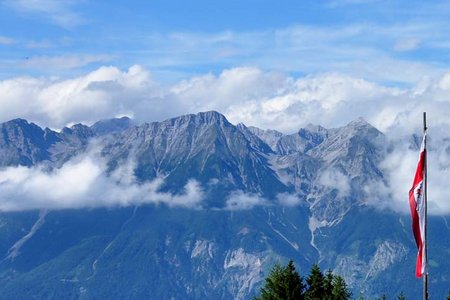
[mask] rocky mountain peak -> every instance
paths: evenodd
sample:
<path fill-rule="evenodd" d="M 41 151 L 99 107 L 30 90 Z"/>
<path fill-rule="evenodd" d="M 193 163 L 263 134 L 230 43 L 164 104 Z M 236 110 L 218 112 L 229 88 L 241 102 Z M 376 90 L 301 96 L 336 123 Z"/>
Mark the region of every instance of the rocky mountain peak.
<path fill-rule="evenodd" d="M 108 134 L 125 130 L 133 126 L 135 124 L 134 123 L 129 117 L 125 116 L 124 117 L 101 120 L 95 123 L 90 127 L 91 129 L 95 134 L 95 135 L 100 136 Z"/>
<path fill-rule="evenodd" d="M 93 137 L 94 136 L 94 132 L 91 129 L 91 128 L 83 124 L 78 123 L 70 127 L 71 133 L 72 134 L 74 134 L 80 137 L 87 138 Z"/>
<path fill-rule="evenodd" d="M 209 123 L 222 122 L 220 123 L 227 122 L 228 124 L 228 120 L 225 117 L 225 116 L 220 113 L 216 111 L 207 111 L 205 112 L 200 112 L 195 115 L 198 119 L 207 123 Z"/>
<path fill-rule="evenodd" d="M 17 118 L 13 119 L 2 124 L 9 125 L 26 126 L 30 125 L 29 124 L 27 120 L 20 118 Z"/>
<path fill-rule="evenodd" d="M 377 135 L 382 134 L 381 132 L 372 125 L 365 120 L 365 119 L 361 117 L 357 119 L 352 121 L 343 127 L 337 129 L 342 132 L 346 132 L 350 135 L 360 134 L 364 135 L 366 134 Z"/>
<path fill-rule="evenodd" d="M 280 138 L 284 136 L 284 134 L 275 130 L 268 129 L 264 130 L 253 126 L 249 126 L 248 129 L 251 133 L 258 137 L 263 141 L 274 151 L 276 151 L 276 146 Z"/>
<path fill-rule="evenodd" d="M 320 125 L 316 125 L 311 123 L 308 123 L 303 130 L 306 130 L 310 132 L 314 132 L 316 133 L 323 132 L 327 132 L 328 130 Z M 302 130 L 301 128 L 300 130 Z"/>
<path fill-rule="evenodd" d="M 186 122 L 192 122 L 197 125 L 211 125 L 228 126 L 232 126 L 232 124 L 227 120 L 225 116 L 216 111 L 208 111 L 206 112 L 200 112 L 196 114 L 192 114 L 181 116 L 177 118 L 171 119 L 174 120 L 178 120 Z"/>
<path fill-rule="evenodd" d="M 44 131 L 37 125 L 33 123 L 29 123 L 23 119 L 16 119 L 0 124 L 0 166 L 4 166 L 9 164 L 14 165 L 32 165 L 38 161 L 47 157 L 48 157 L 46 150 L 48 145 L 44 135 Z"/>
<path fill-rule="evenodd" d="M 24 132 L 28 132 L 34 135 L 41 135 L 44 131 L 37 125 L 35 123 L 29 122 L 27 120 L 19 118 L 14 119 L 1 124 L 2 128 L 4 128 L 4 130 L 10 130 L 8 131 L 14 130 Z"/>

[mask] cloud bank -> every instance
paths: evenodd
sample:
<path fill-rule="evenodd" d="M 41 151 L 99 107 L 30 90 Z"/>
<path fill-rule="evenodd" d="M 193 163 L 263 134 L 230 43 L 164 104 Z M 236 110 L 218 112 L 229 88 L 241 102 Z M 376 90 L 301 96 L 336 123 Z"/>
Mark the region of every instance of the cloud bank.
<path fill-rule="evenodd" d="M 266 206 L 270 205 L 270 202 L 259 195 L 258 194 L 248 193 L 239 190 L 231 193 L 228 197 L 225 204 L 225 209 L 233 211 L 236 210 L 248 210 L 253 208 L 257 206 Z"/>
<path fill-rule="evenodd" d="M 68 209 L 90 207 L 101 207 L 139 205 L 148 203 L 163 204 L 170 206 L 196 208 L 200 206 L 204 196 L 199 183 L 194 180 L 188 181 L 181 194 L 173 194 L 159 191 L 165 180 L 159 178 L 139 185 L 133 175 L 133 167 L 132 163 L 125 164 L 109 175 L 105 174 L 106 165 L 102 163 L 101 158 L 88 154 L 73 159 L 65 164 L 60 168 L 48 173 L 37 167 L 9 167 L 0 170 L 0 211 L 12 211 L 36 209 Z"/>
<path fill-rule="evenodd" d="M 144 67 L 136 65 L 124 71 L 112 66 L 100 68 L 81 76 L 67 79 L 32 77 L 18 77 L 0 81 L 1 106 L 0 121 L 21 117 L 52 128 L 60 128 L 68 124 L 79 122 L 90 124 L 100 119 L 128 115 L 142 122 L 161 120 L 178 115 L 210 110 L 216 110 L 225 114 L 229 120 L 235 123 L 241 122 L 262 128 L 274 129 L 287 133 L 293 132 L 309 123 L 317 123 L 327 127 L 341 126 L 361 116 L 382 131 L 387 132 L 392 128 L 403 129 L 403 133 L 420 132 L 421 111 L 427 111 L 432 119 L 430 126 L 447 126 L 450 122 L 445 112 L 450 110 L 450 72 L 439 77 L 426 79 L 414 86 L 406 88 L 384 86 L 364 79 L 336 73 L 327 73 L 297 77 L 293 77 L 283 73 L 263 71 L 257 68 L 243 67 L 224 70 L 219 75 L 207 74 L 186 79 L 168 86 L 161 85 Z"/>
<path fill-rule="evenodd" d="M 345 197 L 349 196 L 350 190 L 350 178 L 338 170 L 334 169 L 326 169 L 328 170 L 323 170 L 319 176 L 318 182 L 321 186 L 332 189 L 336 189 L 338 192 L 338 197 Z"/>
<path fill-rule="evenodd" d="M 386 208 L 407 214 L 409 213 L 409 207 L 407 203 L 409 189 L 411 188 L 419 156 L 419 149 L 411 139 L 402 138 L 391 141 L 393 146 L 381 164 L 381 168 L 386 178 L 385 182 L 374 182 L 365 187 L 366 191 L 369 195 L 368 204 L 384 209 Z M 429 137 L 427 144 L 428 155 L 427 159 L 428 169 L 428 210 L 431 215 L 450 215 L 450 202 L 448 201 L 450 194 L 448 183 L 450 176 L 450 140 L 447 133 L 440 132 L 437 128 L 431 128 L 428 133 Z"/>

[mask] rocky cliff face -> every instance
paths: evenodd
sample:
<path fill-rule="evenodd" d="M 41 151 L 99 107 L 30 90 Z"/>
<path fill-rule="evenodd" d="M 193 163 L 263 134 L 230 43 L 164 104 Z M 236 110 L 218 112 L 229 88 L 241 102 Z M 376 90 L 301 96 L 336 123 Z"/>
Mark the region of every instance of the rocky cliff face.
<path fill-rule="evenodd" d="M 21 166 L 37 167 L 51 173 L 81 154 L 94 151 L 106 162 L 105 176 L 111 176 L 126 165 L 140 185 L 162 178 L 161 192 L 179 194 L 191 178 L 200 184 L 204 195 L 201 207 L 194 209 L 151 204 L 141 206 L 10 212 L 0 212 L 0 298 L 11 299 L 39 298 L 188 299 L 250 299 L 257 291 L 267 271 L 275 262 L 294 259 L 302 274 L 307 273 L 312 263 L 316 262 L 344 276 L 356 295 L 360 293 L 370 297 L 384 293 L 392 296 L 403 291 L 411 297 L 420 292 L 420 284 L 415 284 L 413 270 L 416 249 L 409 228 L 409 217 L 375 209 L 367 204 L 366 183 L 385 180 L 379 165 L 386 152 L 386 141 L 383 134 L 362 119 L 356 120 L 341 128 L 329 129 L 311 125 L 292 135 L 229 123 L 224 116 L 216 112 L 205 112 L 137 126 L 126 118 L 101 121 L 89 127 L 79 124 L 56 132 L 19 119 L 0 124 L 0 164 L 1 168 Z M 429 266 L 435 280 L 431 284 L 437 296 L 446 294 L 450 282 L 444 270 L 450 269 L 445 259 L 450 240 L 444 236 L 432 242 L 436 261 Z M 448 218 L 430 218 L 436 232 L 448 232 Z"/>

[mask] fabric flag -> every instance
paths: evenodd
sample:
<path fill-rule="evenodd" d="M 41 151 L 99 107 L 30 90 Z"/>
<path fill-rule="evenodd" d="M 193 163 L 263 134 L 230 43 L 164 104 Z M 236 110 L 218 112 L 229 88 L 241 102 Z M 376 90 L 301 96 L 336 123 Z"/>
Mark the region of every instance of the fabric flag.
<path fill-rule="evenodd" d="M 425 147 L 426 135 L 425 133 L 422 142 L 419 159 L 413 183 L 412 187 L 409 192 L 409 201 L 412 219 L 412 228 L 418 250 L 418 253 L 416 265 L 416 276 L 421 277 L 426 271 L 426 254 L 425 247 L 426 243 L 425 236 L 425 208 L 426 204 L 424 195 L 425 195 L 424 177 L 425 165 L 426 151 Z"/>

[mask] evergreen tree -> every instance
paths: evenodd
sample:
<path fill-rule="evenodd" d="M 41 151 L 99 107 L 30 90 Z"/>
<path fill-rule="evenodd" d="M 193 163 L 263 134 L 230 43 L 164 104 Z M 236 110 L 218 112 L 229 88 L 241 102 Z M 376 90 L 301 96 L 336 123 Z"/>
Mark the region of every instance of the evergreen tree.
<path fill-rule="evenodd" d="M 303 278 L 296 271 L 292 259 L 284 268 L 277 263 L 272 269 L 267 277 L 263 286 L 260 291 L 260 296 L 254 298 L 254 300 L 347 300 L 351 298 L 351 293 L 344 280 L 341 276 L 334 275 L 330 269 L 325 275 L 321 272 L 320 268 L 316 263 L 312 267 L 310 273 L 306 280 L 307 284 L 307 290 L 303 282 Z M 381 299 L 387 299 L 384 295 Z M 362 299 L 361 294 L 359 299 Z"/>
<path fill-rule="evenodd" d="M 311 270 L 310 274 L 306 280 L 308 285 L 308 288 L 305 294 L 305 299 L 308 300 L 322 300 L 326 298 L 325 287 L 324 288 L 325 278 L 318 265 L 314 264 L 311 269 Z"/>
<path fill-rule="evenodd" d="M 401 292 L 397 297 L 396 299 L 399 300 L 406 300 L 406 298 L 403 292 Z"/>
<path fill-rule="evenodd" d="M 333 299 L 333 295 L 332 294 L 333 288 L 334 276 L 331 270 L 332 269 L 329 269 L 326 274 L 324 278 L 324 291 L 326 296 L 325 296 L 324 300 L 331 300 Z"/>
<path fill-rule="evenodd" d="M 303 293 L 305 287 L 302 278 L 295 269 L 295 267 L 292 260 L 290 260 L 286 267 L 282 267 L 278 264 L 275 265 L 270 272 L 269 275 L 265 280 L 265 284 L 261 289 L 261 294 L 259 297 L 255 297 L 254 300 L 304 300 Z"/>
<path fill-rule="evenodd" d="M 335 300 L 346 300 L 350 299 L 351 295 L 351 293 L 348 288 L 346 284 L 344 279 L 340 276 L 336 275 L 333 280 L 332 299 Z"/>
<path fill-rule="evenodd" d="M 447 297 L 447 300 L 450 300 L 450 290 Z"/>
<path fill-rule="evenodd" d="M 378 299 L 381 300 L 387 300 L 386 294 L 385 296 L 384 294 Z"/>

